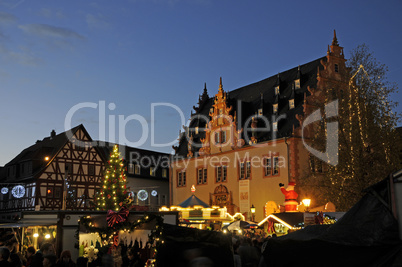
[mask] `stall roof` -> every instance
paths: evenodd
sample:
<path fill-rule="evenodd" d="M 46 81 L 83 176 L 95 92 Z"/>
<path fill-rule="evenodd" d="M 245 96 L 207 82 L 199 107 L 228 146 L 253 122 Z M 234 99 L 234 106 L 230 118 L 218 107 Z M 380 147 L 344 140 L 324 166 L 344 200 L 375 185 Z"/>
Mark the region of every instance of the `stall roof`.
<path fill-rule="evenodd" d="M 26 219 L 24 219 L 24 218 L 22 219 L 14 222 L 2 223 L 0 224 L 0 228 L 16 228 L 20 227 L 39 226 L 45 226 L 56 225 L 58 221 L 58 218 L 35 219 L 32 218 Z"/>
<path fill-rule="evenodd" d="M 210 206 L 204 202 L 194 195 L 193 195 L 181 203 L 176 206 L 179 206 L 185 208 L 197 206 L 204 206 L 202 207 L 207 208 Z"/>
<path fill-rule="evenodd" d="M 266 222 L 267 220 L 271 218 L 285 225 L 289 228 L 291 229 L 295 228 L 299 228 L 300 226 L 304 221 L 304 214 L 300 212 L 284 212 L 280 213 L 277 213 L 271 214 L 259 223 L 258 224 L 259 226 Z"/>

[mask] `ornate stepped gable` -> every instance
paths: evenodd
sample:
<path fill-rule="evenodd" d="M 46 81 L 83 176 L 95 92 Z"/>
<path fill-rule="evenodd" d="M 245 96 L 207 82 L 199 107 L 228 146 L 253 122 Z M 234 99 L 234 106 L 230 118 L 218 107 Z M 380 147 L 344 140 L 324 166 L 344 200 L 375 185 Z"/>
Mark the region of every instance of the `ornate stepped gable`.
<path fill-rule="evenodd" d="M 240 88 L 229 92 L 224 92 L 220 81 L 218 92 L 213 98 L 206 99 L 204 96 L 198 107 L 194 109 L 196 113 L 192 115 L 192 119 L 188 128 L 179 137 L 179 145 L 175 147 L 176 157 L 189 157 L 209 155 L 216 142 L 216 131 L 220 129 L 232 129 L 231 134 L 227 133 L 226 137 L 232 150 L 244 146 L 285 137 L 299 136 L 304 114 L 310 114 L 312 107 L 309 98 L 315 98 L 319 93 L 317 88 L 322 77 L 334 74 L 334 62 L 338 62 L 339 66 L 344 66 L 343 49 L 334 41 L 330 50 L 326 56 L 252 84 Z M 214 153 L 219 153 L 225 147 L 222 143 Z M 328 70 L 332 72 L 327 74 Z"/>

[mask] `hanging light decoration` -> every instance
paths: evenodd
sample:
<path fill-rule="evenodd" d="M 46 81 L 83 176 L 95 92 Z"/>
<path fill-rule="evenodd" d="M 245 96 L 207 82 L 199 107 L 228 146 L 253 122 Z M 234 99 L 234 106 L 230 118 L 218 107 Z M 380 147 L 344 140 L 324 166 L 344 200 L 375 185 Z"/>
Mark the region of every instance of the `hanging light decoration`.
<path fill-rule="evenodd" d="M 1 193 L 3 194 L 7 194 L 9 191 L 10 190 L 6 187 L 4 187 L 1 189 Z"/>
<path fill-rule="evenodd" d="M 155 196 L 159 195 L 158 194 L 156 190 L 152 190 L 151 195 L 155 197 Z"/>
<path fill-rule="evenodd" d="M 142 189 L 143 190 L 139 190 L 138 193 L 138 199 L 141 201 L 145 201 L 148 197 L 148 193 L 147 191 Z"/>
<path fill-rule="evenodd" d="M 25 194 L 25 188 L 21 185 L 17 185 L 13 187 L 12 191 L 12 195 L 16 198 L 22 198 Z"/>

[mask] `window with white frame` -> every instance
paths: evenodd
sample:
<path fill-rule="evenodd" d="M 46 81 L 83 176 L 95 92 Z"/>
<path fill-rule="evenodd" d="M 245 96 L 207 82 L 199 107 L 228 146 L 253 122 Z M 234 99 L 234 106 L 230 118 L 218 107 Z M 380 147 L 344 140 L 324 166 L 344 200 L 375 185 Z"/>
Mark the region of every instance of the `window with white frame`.
<path fill-rule="evenodd" d="M 180 187 L 184 187 L 186 184 L 186 171 L 181 170 L 183 171 L 178 171 L 177 174 L 177 186 Z"/>
<path fill-rule="evenodd" d="M 240 175 L 239 179 L 243 180 L 244 179 L 250 179 L 251 177 L 251 162 L 249 161 L 245 161 L 247 162 L 241 162 L 240 165 Z"/>
<path fill-rule="evenodd" d="M 221 182 L 222 175 L 222 171 L 221 166 L 217 166 L 219 167 L 216 167 L 216 182 Z"/>
<path fill-rule="evenodd" d="M 227 179 L 227 167 L 228 166 L 224 165 L 222 167 L 222 182 L 225 182 Z"/>
<path fill-rule="evenodd" d="M 240 162 L 240 168 L 239 179 L 242 180 L 245 178 L 244 173 L 245 175 L 244 162 Z"/>
<path fill-rule="evenodd" d="M 223 166 L 217 166 L 216 169 L 216 182 L 225 182 L 227 179 L 227 166 L 225 165 L 221 165 Z"/>
<path fill-rule="evenodd" d="M 279 173 L 279 158 L 278 156 L 274 156 L 273 159 L 273 168 L 272 175 L 278 175 Z"/>
<path fill-rule="evenodd" d="M 246 179 L 250 179 L 251 175 L 251 163 L 252 162 L 248 161 L 246 163 Z"/>
<path fill-rule="evenodd" d="M 264 161 L 265 172 L 265 176 L 271 176 L 272 172 L 272 166 L 271 157 L 268 157 L 264 159 L 265 163 Z"/>
<path fill-rule="evenodd" d="M 206 184 L 207 182 L 207 168 L 199 168 L 197 172 L 197 184 Z"/>

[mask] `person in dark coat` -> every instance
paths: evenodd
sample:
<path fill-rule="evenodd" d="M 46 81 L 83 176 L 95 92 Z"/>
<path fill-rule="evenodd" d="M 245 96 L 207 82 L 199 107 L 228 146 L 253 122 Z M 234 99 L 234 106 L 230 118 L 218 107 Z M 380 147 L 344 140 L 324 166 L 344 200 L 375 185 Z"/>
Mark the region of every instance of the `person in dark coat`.
<path fill-rule="evenodd" d="M 72 260 L 71 256 L 71 252 L 68 250 L 64 250 L 60 255 L 60 257 L 58 261 L 57 262 L 57 266 L 60 267 L 76 267 L 76 263 Z"/>
<path fill-rule="evenodd" d="M 10 265 L 8 261 L 10 254 L 10 252 L 8 248 L 6 247 L 0 247 L 0 266 L 5 267 L 9 267 Z"/>
<path fill-rule="evenodd" d="M 78 257 L 77 259 L 76 266 L 79 267 L 88 267 L 88 258 L 82 257 Z"/>
<path fill-rule="evenodd" d="M 31 246 L 27 248 L 26 253 L 26 265 L 24 266 L 28 267 L 32 266 L 31 265 L 32 260 L 34 255 L 35 255 L 36 251 L 34 247 L 32 246 Z"/>
<path fill-rule="evenodd" d="M 43 267 L 43 260 L 44 256 L 49 255 L 55 255 L 55 250 L 53 244 L 49 243 L 44 243 L 41 247 L 39 251 L 37 251 L 33 257 L 31 264 L 31 267 Z M 57 261 L 57 256 L 56 259 Z"/>
<path fill-rule="evenodd" d="M 56 255 L 52 254 L 48 254 L 43 256 L 43 267 L 56 267 L 57 257 Z"/>

